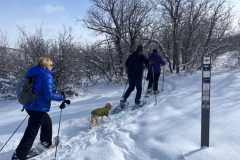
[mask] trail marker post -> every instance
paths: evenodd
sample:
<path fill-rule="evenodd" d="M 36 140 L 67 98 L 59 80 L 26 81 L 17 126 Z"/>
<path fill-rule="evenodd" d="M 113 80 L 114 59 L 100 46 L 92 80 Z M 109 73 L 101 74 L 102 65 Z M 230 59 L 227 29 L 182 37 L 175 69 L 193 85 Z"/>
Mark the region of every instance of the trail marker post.
<path fill-rule="evenodd" d="M 211 75 L 211 58 L 209 57 L 203 57 L 203 61 L 202 78 L 202 87 L 201 112 L 201 147 L 204 146 L 210 147 L 209 146 L 209 142 L 210 124 L 210 93 Z"/>

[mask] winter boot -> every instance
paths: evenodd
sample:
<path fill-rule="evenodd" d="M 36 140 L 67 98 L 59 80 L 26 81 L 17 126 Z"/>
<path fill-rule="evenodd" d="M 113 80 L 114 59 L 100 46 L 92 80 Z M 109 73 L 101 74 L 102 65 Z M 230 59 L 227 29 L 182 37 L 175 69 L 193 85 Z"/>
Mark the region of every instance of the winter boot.
<path fill-rule="evenodd" d="M 125 105 L 126 99 L 123 97 L 120 101 L 120 106 L 123 108 Z"/>
<path fill-rule="evenodd" d="M 138 100 L 135 100 L 135 105 L 140 106 L 144 105 L 143 104 L 143 103 L 140 99 L 136 99 Z"/>
<path fill-rule="evenodd" d="M 156 90 L 155 89 L 154 94 L 158 94 L 159 92 L 160 91 Z"/>
<path fill-rule="evenodd" d="M 12 160 L 21 160 L 20 157 L 19 159 L 16 153 L 16 151 L 13 153 Z"/>
<path fill-rule="evenodd" d="M 41 144 L 41 148 L 46 149 L 52 148 L 50 147 L 53 145 L 48 144 L 50 143 L 44 142 L 39 143 Z"/>
<path fill-rule="evenodd" d="M 152 89 L 148 88 L 147 90 L 147 94 L 151 94 L 152 93 Z"/>

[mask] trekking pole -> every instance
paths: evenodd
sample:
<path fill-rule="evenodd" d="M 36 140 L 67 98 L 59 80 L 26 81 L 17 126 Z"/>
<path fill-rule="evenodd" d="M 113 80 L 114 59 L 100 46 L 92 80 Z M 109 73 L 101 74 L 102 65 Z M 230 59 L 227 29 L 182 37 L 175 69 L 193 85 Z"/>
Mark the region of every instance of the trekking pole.
<path fill-rule="evenodd" d="M 154 78 L 154 70 L 152 66 L 153 78 L 153 86 L 155 81 Z M 156 95 L 154 92 L 155 96 L 155 101 L 157 104 Z M 155 87 L 155 86 L 154 85 L 154 87 Z"/>
<path fill-rule="evenodd" d="M 145 83 L 146 77 L 144 77 L 143 88 L 142 87 L 142 92 L 144 92 Z M 144 73 L 146 73 L 145 76 L 147 75 L 147 72 Z"/>
<path fill-rule="evenodd" d="M 122 97 L 124 97 L 125 91 L 128 83 L 128 79 L 126 82 L 125 89 L 124 89 Z"/>
<path fill-rule="evenodd" d="M 62 109 L 61 109 L 59 121 L 58 134 L 57 139 L 57 143 L 59 143 L 59 137 L 60 125 L 62 112 Z M 55 158 L 56 160 L 57 150 L 57 146 L 59 145 L 56 145 Z M 63 103 L 65 102 L 61 102 Z M 66 104 L 64 104 L 64 105 L 65 105 Z"/>
<path fill-rule="evenodd" d="M 162 87 L 162 92 L 163 90 L 164 78 L 164 72 L 163 70 L 163 74 Z"/>
<path fill-rule="evenodd" d="M 1 149 L 0 152 L 2 151 L 2 150 L 8 142 L 19 128 L 28 116 L 28 114 L 25 118 L 17 128 L 11 136 L 4 145 Z"/>

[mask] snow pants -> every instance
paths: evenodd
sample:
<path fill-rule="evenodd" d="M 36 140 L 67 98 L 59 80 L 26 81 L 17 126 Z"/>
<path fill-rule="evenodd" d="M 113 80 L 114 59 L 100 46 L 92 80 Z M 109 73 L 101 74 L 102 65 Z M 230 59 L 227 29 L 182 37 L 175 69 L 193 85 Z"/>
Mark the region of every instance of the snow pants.
<path fill-rule="evenodd" d="M 127 99 L 130 95 L 131 93 L 135 88 L 136 86 L 137 91 L 135 99 L 136 100 L 134 101 L 139 100 L 141 99 L 142 87 L 142 79 L 140 78 L 129 78 L 129 86 L 127 90 L 127 92 L 126 90 L 124 97 L 126 101 Z"/>
<path fill-rule="evenodd" d="M 41 143 L 45 142 L 49 144 L 47 145 L 50 146 L 52 145 L 52 121 L 47 112 L 36 111 L 32 110 L 26 110 L 29 116 L 28 123 L 28 125 L 22 138 L 16 150 L 16 153 L 19 159 L 20 158 L 21 160 L 25 160 L 28 153 L 31 148 L 36 137 L 41 126 L 40 139 Z"/>
<path fill-rule="evenodd" d="M 153 89 L 153 91 L 157 91 L 158 89 L 158 82 L 160 75 L 160 73 L 154 73 L 154 76 L 153 73 L 148 73 L 149 81 L 148 85 L 148 89 Z"/>

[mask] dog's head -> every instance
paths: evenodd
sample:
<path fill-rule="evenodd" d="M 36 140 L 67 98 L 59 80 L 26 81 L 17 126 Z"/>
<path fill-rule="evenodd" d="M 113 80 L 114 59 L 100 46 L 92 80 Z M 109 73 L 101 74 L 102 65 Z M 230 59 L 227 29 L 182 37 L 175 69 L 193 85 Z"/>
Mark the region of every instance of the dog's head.
<path fill-rule="evenodd" d="M 110 110 L 112 109 L 113 105 L 111 102 L 109 102 L 104 106 Z"/>

